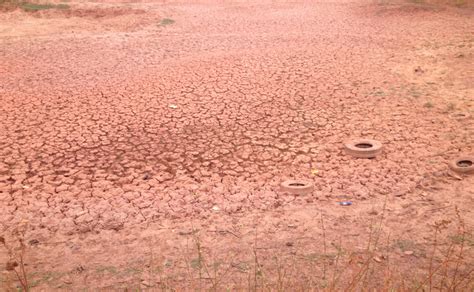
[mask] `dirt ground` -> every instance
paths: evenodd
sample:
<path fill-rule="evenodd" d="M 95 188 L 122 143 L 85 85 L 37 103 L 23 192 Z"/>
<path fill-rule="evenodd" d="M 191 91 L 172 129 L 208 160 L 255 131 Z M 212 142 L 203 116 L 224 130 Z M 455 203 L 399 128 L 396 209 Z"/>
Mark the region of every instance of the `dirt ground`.
<path fill-rule="evenodd" d="M 220 290 L 267 288 L 273 290 L 301 287 L 305 290 L 327 288 L 330 273 L 339 285 L 348 284 L 369 253 L 372 272 L 389 271 L 394 279 L 422 280 L 435 253 L 437 263 L 441 263 L 443 248 L 449 248 L 462 228 L 465 264 L 459 274 L 465 277 L 461 290 L 472 288 L 474 208 L 474 175 L 459 175 L 448 170 L 448 162 L 462 154 L 474 155 L 474 14 L 471 8 L 420 4 L 339 0 L 335 1 L 254 1 L 68 2 L 70 9 L 51 9 L 35 12 L 11 11 L 0 13 L 0 233 L 12 247 L 21 236 L 26 244 L 25 261 L 30 285 L 37 291 L 92 289 L 160 289 L 194 290 L 205 286 Z M 342 142 L 356 137 L 372 138 L 383 142 L 383 153 L 375 159 L 356 159 L 345 154 Z M 305 179 L 314 182 L 315 191 L 300 197 L 280 192 L 280 182 L 289 179 Z M 0 249 L 0 284 L 7 288 L 20 285 L 3 263 L 11 260 L 7 249 Z M 442 220 L 451 220 L 437 239 L 434 224 Z M 340 206 L 340 201 L 352 201 L 352 206 Z M 369 247 L 377 234 L 377 245 Z"/>

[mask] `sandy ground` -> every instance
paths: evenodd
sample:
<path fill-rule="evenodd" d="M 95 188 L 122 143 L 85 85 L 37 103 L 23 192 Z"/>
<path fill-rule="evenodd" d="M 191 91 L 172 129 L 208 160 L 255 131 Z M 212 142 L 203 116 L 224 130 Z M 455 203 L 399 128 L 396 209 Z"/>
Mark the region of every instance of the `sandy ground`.
<path fill-rule="evenodd" d="M 403 271 L 411 274 L 426 267 L 427 254 L 433 239 L 433 223 L 439 220 L 456 218 L 456 205 L 471 237 L 474 224 L 474 176 L 452 174 L 446 164 L 461 154 L 474 154 L 474 66 L 474 29 L 472 9 L 415 4 L 396 5 L 358 1 L 307 1 L 303 3 L 202 1 L 189 3 L 159 2 L 69 2 L 71 9 L 26 13 L 18 10 L 0 14 L 0 231 L 13 244 L 17 227 L 26 223 L 27 267 L 37 290 L 137 287 L 154 289 L 161 283 L 187 286 L 196 276 L 196 246 L 201 245 L 207 257 L 230 263 L 228 268 L 247 280 L 255 249 L 261 252 L 261 261 L 271 261 L 276 253 L 283 259 L 317 258 L 344 248 L 354 251 L 365 250 L 374 223 L 383 217 L 382 233 L 387 250 Z M 383 153 L 375 159 L 356 159 L 344 154 L 343 141 L 359 137 L 372 138 L 383 142 Z M 290 178 L 312 180 L 316 190 L 307 196 L 294 196 L 280 192 L 279 183 Z M 221 276 L 224 283 L 241 287 L 235 277 Z M 0 264 L 9 258 L 5 250 L 0 251 Z M 343 207 L 337 203 L 352 200 L 353 206 Z M 219 278 L 206 275 L 206 285 Z M 166 17 L 176 22 L 166 25 L 160 24 Z M 456 113 L 468 113 L 471 117 L 457 118 Z M 376 264 L 387 265 L 383 254 Z M 448 235 L 456 231 L 452 222 Z"/>

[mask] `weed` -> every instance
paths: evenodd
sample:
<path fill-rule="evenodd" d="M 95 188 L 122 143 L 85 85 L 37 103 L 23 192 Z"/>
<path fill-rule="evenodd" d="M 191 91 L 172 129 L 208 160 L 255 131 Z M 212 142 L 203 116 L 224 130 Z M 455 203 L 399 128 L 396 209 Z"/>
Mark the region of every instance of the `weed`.
<path fill-rule="evenodd" d="M 468 245 L 469 246 L 474 246 L 474 239 L 470 238 L 468 234 L 458 234 L 454 235 L 448 236 L 448 239 L 452 241 L 455 244 L 462 244 L 464 243 Z"/>
<path fill-rule="evenodd" d="M 69 9 L 70 7 L 69 5 L 65 4 L 58 4 L 44 3 L 44 4 L 29 2 L 23 2 L 15 0 L 0 0 L 0 8 L 5 7 L 3 8 L 14 9 L 19 8 L 27 12 L 35 12 L 43 10 L 54 9 Z"/>
<path fill-rule="evenodd" d="M 19 282 L 23 291 L 27 292 L 30 288 L 28 276 L 26 269 L 25 258 L 27 248 L 25 242 L 25 234 L 28 227 L 28 221 L 23 221 L 18 227 L 15 231 L 17 238 L 17 245 L 13 246 L 9 245 L 4 237 L 0 235 L 0 244 L 4 246 L 7 251 L 9 256 L 9 260 L 6 264 L 5 268 L 6 270 L 14 273 L 18 282 Z"/>
<path fill-rule="evenodd" d="M 404 251 L 413 250 L 417 248 L 417 244 L 414 241 L 410 240 L 398 239 L 400 240 L 395 241 L 393 245 L 395 247 L 401 248 L 399 249 L 404 252 Z"/>
<path fill-rule="evenodd" d="M 164 18 L 159 22 L 159 26 L 165 26 L 170 25 L 176 22 L 172 19 L 168 18 Z"/>
<path fill-rule="evenodd" d="M 456 107 L 454 103 L 449 103 L 447 106 L 447 111 L 449 112 L 455 110 Z"/>
<path fill-rule="evenodd" d="M 55 5 L 53 4 L 38 4 L 26 2 L 19 4 L 19 7 L 25 11 L 30 12 L 35 12 L 37 11 L 51 9 L 55 7 Z"/>
<path fill-rule="evenodd" d="M 328 222 L 322 214 L 314 219 L 318 221 L 322 230 L 319 248 L 297 251 L 298 244 L 291 245 L 291 252 L 287 253 L 264 244 L 265 236 L 260 236 L 256 227 L 245 244 L 246 254 L 241 248 L 236 252 L 245 258 L 236 259 L 234 254 L 225 259 L 209 242 L 203 242 L 201 233 L 193 228 L 191 233 L 186 233 L 186 251 L 181 254 L 185 257 L 171 262 L 154 250 L 155 240 L 149 241 L 150 253 L 146 268 L 126 268 L 123 273 L 113 266 L 101 266 L 93 270 L 95 274 L 119 277 L 126 275 L 146 280 L 146 287 L 154 287 L 158 290 L 229 291 L 242 290 L 259 291 L 375 291 L 376 286 L 378 291 L 428 291 L 442 288 L 447 291 L 468 291 L 473 287 L 472 266 L 469 266 L 469 255 L 473 242 L 457 209 L 457 219 L 439 221 L 433 227 L 433 234 L 429 243 L 429 248 L 424 251 L 424 245 L 411 239 L 398 239 L 392 240 L 390 234 L 384 233 L 387 197 L 382 208 L 370 223 L 367 245 L 363 250 L 356 251 L 343 242 L 344 236 L 331 239 L 326 231 Z M 412 257 L 401 256 L 403 260 L 418 260 L 425 270 L 420 274 L 411 273 L 404 276 L 395 264 L 397 256 L 393 249 L 404 251 L 415 251 Z M 21 269 L 22 261 L 19 253 L 15 253 L 14 263 L 10 261 L 10 273 L 22 287 L 32 287 L 40 282 L 26 278 L 26 271 Z M 52 273 L 42 276 L 38 274 L 36 278 L 49 284 L 56 278 Z M 129 282 L 130 288 L 137 290 L 133 283 Z M 182 273 L 183 269 L 187 269 L 187 273 Z M 0 236 L 0 242 L 5 242 Z M 36 273 L 30 273 L 31 278 Z"/>
<path fill-rule="evenodd" d="M 13 10 L 17 8 L 19 4 L 20 3 L 16 0 L 0 0 L 0 11 L 4 10 L 8 11 L 9 10 Z"/>
<path fill-rule="evenodd" d="M 111 266 L 100 266 L 96 268 L 96 273 L 103 274 L 109 273 L 110 274 L 117 274 L 118 272 L 116 268 L 117 267 Z"/>
<path fill-rule="evenodd" d="M 374 92 L 374 96 L 386 96 L 385 92 L 381 90 L 377 90 L 379 91 Z"/>
<path fill-rule="evenodd" d="M 430 102 L 426 102 L 423 106 L 426 108 L 433 108 L 434 106 L 434 104 L 433 103 L 429 101 Z"/>
<path fill-rule="evenodd" d="M 54 7 L 57 9 L 68 9 L 71 7 L 67 4 L 58 4 Z"/>
<path fill-rule="evenodd" d="M 411 89 L 410 92 L 411 96 L 415 98 L 419 98 L 421 95 L 422 94 L 415 89 Z"/>

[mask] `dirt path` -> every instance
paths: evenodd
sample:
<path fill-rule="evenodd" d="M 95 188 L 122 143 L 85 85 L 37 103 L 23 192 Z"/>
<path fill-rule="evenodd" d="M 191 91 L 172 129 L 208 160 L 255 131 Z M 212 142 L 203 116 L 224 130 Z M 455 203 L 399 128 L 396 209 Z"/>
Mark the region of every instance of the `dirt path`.
<path fill-rule="evenodd" d="M 432 231 L 427 224 L 453 215 L 457 204 L 468 229 L 473 229 L 473 177 L 453 177 L 447 170 L 447 162 L 461 153 L 473 154 L 474 128 L 473 118 L 455 119 L 453 113 L 473 113 L 473 30 L 471 10 L 413 5 L 377 5 L 353 1 L 298 3 L 245 4 L 101 3 L 72 3 L 71 11 L 45 11 L 32 16 L 17 11 L 0 15 L 0 229 L 8 235 L 22 222 L 28 221 L 27 239 L 35 243 L 28 252 L 31 271 L 37 271 L 36 288 L 155 286 L 157 275 L 147 275 L 146 268 L 151 246 L 163 261 L 177 262 L 196 228 L 207 251 L 221 255 L 251 247 L 256 233 L 262 245 L 285 249 L 280 254 L 321 253 L 321 216 L 327 223 L 326 236 L 335 242 L 343 235 L 345 246 L 364 246 L 372 220 L 380 215 L 387 198 L 384 233 L 397 240 L 409 239 L 415 243 L 428 241 Z M 344 154 L 342 142 L 355 137 L 375 138 L 384 144 L 383 154 L 372 160 L 353 159 Z M 313 180 L 316 190 L 303 198 L 280 193 L 279 183 L 290 178 Z M 416 267 L 423 256 L 406 259 L 400 254 L 403 264 Z M 353 200 L 353 206 L 345 208 L 337 204 L 341 200 Z M 159 24 L 166 17 L 175 23 Z"/>

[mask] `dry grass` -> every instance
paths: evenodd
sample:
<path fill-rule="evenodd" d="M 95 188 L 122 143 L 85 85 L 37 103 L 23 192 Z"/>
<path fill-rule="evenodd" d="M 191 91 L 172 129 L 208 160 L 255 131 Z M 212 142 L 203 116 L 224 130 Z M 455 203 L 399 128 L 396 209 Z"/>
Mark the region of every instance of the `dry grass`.
<path fill-rule="evenodd" d="M 462 7 L 474 4 L 474 1 L 470 0 L 410 0 L 416 3 L 422 3 L 438 5 L 449 5 L 453 6 Z"/>
<path fill-rule="evenodd" d="M 433 5 L 435 6 L 440 5 L 444 5 L 457 7 L 462 8 L 469 7 L 473 7 L 474 5 L 474 0 L 376 0 L 375 2 L 379 4 L 396 4 L 413 3 L 421 5 L 425 4 L 428 5 Z"/>
<path fill-rule="evenodd" d="M 9 260 L 6 262 L 5 267 L 7 278 L 4 282 L 5 284 L 4 291 L 13 291 L 18 290 L 13 287 L 13 282 L 16 281 L 19 283 L 19 287 L 23 291 L 30 291 L 29 278 L 26 268 L 25 257 L 27 251 L 27 247 L 25 243 L 25 235 L 28 228 L 28 222 L 24 222 L 15 229 L 15 241 L 12 243 L 15 245 L 10 245 L 4 237 L 0 235 L 0 244 L 4 247 L 8 254 Z M 8 272 L 14 276 L 12 280 Z"/>
<path fill-rule="evenodd" d="M 392 246 L 394 242 L 389 237 L 383 238 L 381 230 L 383 214 L 373 226 L 366 249 L 363 253 L 343 249 L 340 237 L 337 254 L 329 254 L 323 249 L 323 253 L 310 259 L 295 255 L 275 252 L 272 256 L 259 247 L 258 233 L 256 229 L 254 244 L 246 249 L 250 258 L 246 261 L 238 260 L 238 253 L 228 253 L 226 258 L 216 256 L 212 247 L 204 248 L 205 244 L 201 240 L 197 231 L 192 237 L 192 248 L 186 251 L 183 263 L 187 266 L 186 276 L 184 282 L 177 281 L 172 274 L 162 276 L 157 287 L 164 289 L 186 289 L 202 291 L 244 290 L 249 291 L 367 291 L 375 289 L 379 291 L 431 291 L 435 290 L 456 291 L 470 291 L 473 287 L 473 267 L 466 255 L 468 239 L 460 216 L 457 222 L 457 240 L 449 240 L 450 236 L 444 234 L 451 221 L 445 220 L 436 223 L 433 227 L 433 240 L 426 267 L 409 267 L 420 269 L 421 274 L 411 270 L 404 271 L 390 260 L 395 257 Z M 450 244 L 444 244 L 448 239 Z"/>
<path fill-rule="evenodd" d="M 175 23 L 176 22 L 172 19 L 168 18 L 163 18 L 159 23 L 158 25 L 161 26 L 165 26 L 170 25 Z"/>
<path fill-rule="evenodd" d="M 224 251 L 218 251 L 210 242 L 203 242 L 199 230 L 193 228 L 182 251 L 182 258 L 176 259 L 170 265 L 155 249 L 157 239 L 150 239 L 147 244 L 149 248 L 148 262 L 141 270 L 141 283 L 122 288 L 133 289 L 151 288 L 165 290 L 222 291 L 394 291 L 471 291 L 474 287 L 474 267 L 469 256 L 472 255 L 473 241 L 457 208 L 454 217 L 436 222 L 432 227 L 432 236 L 426 243 L 420 244 L 407 239 L 392 239 L 384 230 L 386 200 L 378 216 L 371 223 L 365 249 L 361 251 L 343 244 L 343 237 L 328 239 L 324 217 L 314 218 L 319 221 L 322 229 L 322 244 L 320 248 L 288 251 L 288 249 L 273 250 L 262 245 L 262 236 L 255 226 L 253 243 L 248 244 L 242 243 L 237 250 L 230 248 Z M 13 238 L 0 237 L 0 241 L 8 256 L 4 275 L 0 282 L 0 291 L 27 291 L 39 282 L 40 273 L 26 270 L 25 257 L 29 252 L 25 243 L 25 235 L 28 226 L 26 222 L 17 228 Z M 397 262 L 396 248 L 408 253 L 408 257 L 417 261 L 404 266 Z M 119 278 L 121 273 L 114 267 L 114 273 Z"/>

